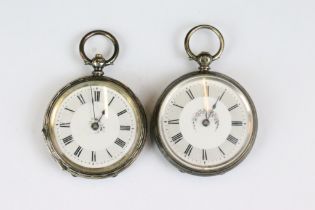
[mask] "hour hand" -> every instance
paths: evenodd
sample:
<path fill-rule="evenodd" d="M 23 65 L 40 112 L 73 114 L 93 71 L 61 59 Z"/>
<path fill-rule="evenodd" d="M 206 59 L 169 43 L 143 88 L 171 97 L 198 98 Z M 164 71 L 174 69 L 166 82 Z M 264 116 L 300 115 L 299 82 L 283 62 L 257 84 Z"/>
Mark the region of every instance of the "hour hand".
<path fill-rule="evenodd" d="M 105 113 L 105 110 L 103 110 L 100 117 L 97 121 L 97 122 L 101 122 L 100 121 Z"/>

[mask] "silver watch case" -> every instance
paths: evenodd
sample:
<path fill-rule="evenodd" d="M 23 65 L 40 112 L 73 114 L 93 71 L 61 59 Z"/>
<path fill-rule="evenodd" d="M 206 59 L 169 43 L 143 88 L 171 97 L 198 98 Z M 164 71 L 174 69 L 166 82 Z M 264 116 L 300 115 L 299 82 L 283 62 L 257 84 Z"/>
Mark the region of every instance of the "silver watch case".
<path fill-rule="evenodd" d="M 145 143 L 147 130 L 147 122 L 145 112 L 139 100 L 131 90 L 126 86 L 120 82 L 111 78 L 103 76 L 96 76 L 92 75 L 94 76 L 89 76 L 80 78 L 71 82 L 65 86 L 59 91 L 57 93 L 51 101 L 49 105 L 44 118 L 44 122 L 42 131 L 44 135 L 46 143 L 52 156 L 62 168 L 70 173 L 74 176 L 77 176 L 89 178 L 103 178 L 111 176 L 115 176 L 122 171 L 128 167 L 136 158 L 139 154 L 143 147 Z M 86 82 L 104 82 L 110 85 L 114 85 L 119 86 L 123 91 L 123 95 L 127 98 L 134 110 L 138 111 L 135 113 L 137 121 L 137 125 L 140 125 L 137 132 L 138 137 L 136 141 L 135 145 L 132 151 L 128 152 L 125 157 L 120 160 L 116 163 L 110 166 L 104 168 L 104 170 L 97 170 L 80 166 L 74 163 L 65 157 L 57 147 L 56 149 L 56 144 L 54 144 L 53 129 L 51 122 L 51 117 L 52 111 L 58 102 L 59 101 L 63 100 L 65 91 Z"/>
<path fill-rule="evenodd" d="M 192 72 L 184 75 L 180 77 L 171 83 L 164 91 L 158 100 L 154 110 L 153 115 L 151 122 L 150 131 L 151 138 L 157 143 L 159 149 L 168 161 L 176 167 L 182 172 L 184 172 L 195 175 L 205 176 L 221 174 L 226 172 L 237 166 L 240 162 L 244 160 L 252 148 L 256 137 L 258 125 L 257 115 L 255 107 L 253 102 L 246 90 L 237 82 L 231 78 L 223 74 L 217 72 L 209 71 L 199 71 L 197 72 Z M 232 161 L 224 164 L 224 166 L 220 167 L 208 168 L 204 168 L 191 166 L 189 167 L 176 159 L 173 154 L 169 151 L 164 144 L 159 131 L 159 125 L 158 121 L 160 112 L 161 105 L 166 97 L 174 87 L 175 87 L 180 83 L 186 80 L 190 79 L 194 77 L 198 77 L 201 76 L 207 76 L 220 79 L 221 80 L 231 84 L 234 86 L 236 91 L 240 91 L 245 97 L 249 104 L 250 109 L 252 113 L 253 119 L 253 128 L 251 136 L 249 142 L 240 153 L 238 153 L 237 157 L 232 159 Z"/>

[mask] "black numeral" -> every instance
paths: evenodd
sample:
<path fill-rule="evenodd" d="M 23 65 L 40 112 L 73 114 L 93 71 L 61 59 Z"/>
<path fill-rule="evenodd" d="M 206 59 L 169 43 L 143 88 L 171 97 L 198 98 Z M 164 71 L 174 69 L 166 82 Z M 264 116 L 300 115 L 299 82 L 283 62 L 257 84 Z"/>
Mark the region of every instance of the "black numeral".
<path fill-rule="evenodd" d="M 65 128 L 69 128 L 70 127 L 70 123 L 60 123 L 60 125 L 58 126 Z"/>
<path fill-rule="evenodd" d="M 131 128 L 132 127 L 128 126 L 121 125 L 120 128 L 120 130 L 128 130 L 128 132 Z"/>
<path fill-rule="evenodd" d="M 127 112 L 126 108 L 125 110 L 123 110 L 118 113 L 117 112 L 117 116 L 119 116 Z"/>
<path fill-rule="evenodd" d="M 74 155 L 78 157 L 80 156 L 83 150 L 84 149 L 80 146 L 75 150 Z"/>
<path fill-rule="evenodd" d="M 70 135 L 66 137 L 63 139 L 64 144 L 67 145 L 71 143 L 72 141 L 73 143 L 73 139 L 72 135 Z"/>
<path fill-rule="evenodd" d="M 112 158 L 112 154 L 106 149 L 107 154 Z"/>
<path fill-rule="evenodd" d="M 108 104 L 109 107 L 110 105 L 113 101 L 115 97 L 112 97 Z"/>
<path fill-rule="evenodd" d="M 179 133 L 177 134 L 173 136 L 172 135 L 172 140 L 175 144 L 182 140 L 183 138 L 182 133 Z"/>
<path fill-rule="evenodd" d="M 115 142 L 115 144 L 116 144 L 122 148 L 125 146 L 126 142 L 125 142 L 119 138 L 117 138 Z"/>
<path fill-rule="evenodd" d="M 243 122 L 241 121 L 232 121 L 232 126 L 242 126 L 243 124 Z"/>
<path fill-rule="evenodd" d="M 77 97 L 79 100 L 81 104 L 85 104 L 85 101 L 82 95 L 83 94 L 79 94 Z"/>
<path fill-rule="evenodd" d="M 169 119 L 168 124 L 179 124 L 179 119 L 174 119 L 176 120 L 170 120 Z"/>
<path fill-rule="evenodd" d="M 184 107 L 177 104 L 173 103 L 173 105 L 179 108 L 183 109 Z"/>
<path fill-rule="evenodd" d="M 231 142 L 231 143 L 235 145 L 236 143 L 237 145 L 238 139 L 231 135 L 230 134 L 227 138 L 227 140 Z"/>
<path fill-rule="evenodd" d="M 224 151 L 219 147 L 218 146 L 219 151 L 224 155 L 225 155 Z"/>
<path fill-rule="evenodd" d="M 92 162 L 96 162 L 96 153 L 97 152 L 93 151 L 91 153 L 91 160 Z"/>
<path fill-rule="evenodd" d="M 67 108 L 64 109 L 71 112 L 76 112 L 74 110 Z"/>
<path fill-rule="evenodd" d="M 190 89 L 189 88 L 186 92 L 191 100 L 193 100 L 194 99 L 194 95 L 192 93 Z"/>
<path fill-rule="evenodd" d="M 206 161 L 207 159 L 207 151 L 204 149 L 202 149 L 202 160 Z"/>
<path fill-rule="evenodd" d="M 184 152 L 184 153 L 186 156 L 190 156 L 191 152 L 193 148 L 194 147 L 190 144 L 189 144 Z"/>
<path fill-rule="evenodd" d="M 232 106 L 227 110 L 230 111 L 231 111 L 239 106 L 240 105 L 236 104 Z"/>
<path fill-rule="evenodd" d="M 94 91 L 94 101 L 99 102 L 100 100 L 100 91 L 98 90 L 96 91 Z"/>

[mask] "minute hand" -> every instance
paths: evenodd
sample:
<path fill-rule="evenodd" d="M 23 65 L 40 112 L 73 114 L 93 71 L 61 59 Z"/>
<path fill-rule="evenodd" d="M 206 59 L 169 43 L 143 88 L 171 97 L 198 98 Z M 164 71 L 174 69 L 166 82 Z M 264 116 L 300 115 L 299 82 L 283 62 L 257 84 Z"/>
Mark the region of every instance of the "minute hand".
<path fill-rule="evenodd" d="M 92 91 L 92 87 L 90 86 L 91 97 L 92 103 L 93 112 L 94 120 L 96 120 L 95 112 L 94 101 Z"/>
<path fill-rule="evenodd" d="M 213 103 L 212 109 L 215 109 L 218 102 L 219 101 L 222 99 L 226 91 L 225 89 L 224 92 L 220 95 L 222 96 L 219 96 L 214 104 Z"/>

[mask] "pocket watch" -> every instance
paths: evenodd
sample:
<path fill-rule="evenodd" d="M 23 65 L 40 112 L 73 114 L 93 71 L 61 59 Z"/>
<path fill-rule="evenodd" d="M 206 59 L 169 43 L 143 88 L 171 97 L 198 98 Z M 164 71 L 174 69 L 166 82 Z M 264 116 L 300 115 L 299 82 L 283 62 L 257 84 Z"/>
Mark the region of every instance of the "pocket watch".
<path fill-rule="evenodd" d="M 151 125 L 151 137 L 156 141 L 159 148 L 166 158 L 181 171 L 197 175 L 213 175 L 223 173 L 233 168 L 243 160 L 252 148 L 256 135 L 258 123 L 255 107 L 249 95 L 243 87 L 237 82 L 231 78 L 223 74 L 216 72 L 210 70 L 209 66 L 211 62 L 219 58 L 224 48 L 224 40 L 222 35 L 215 27 L 208 25 L 200 25 L 191 29 L 186 36 L 185 41 L 185 49 L 189 57 L 199 64 L 199 71 L 189 73 L 182 76 L 171 83 L 159 98 L 153 114 Z M 208 29 L 215 33 L 218 37 L 220 42 L 220 49 L 213 55 L 207 52 L 202 52 L 197 55 L 192 52 L 189 44 L 191 36 L 200 29 Z"/>
<path fill-rule="evenodd" d="M 91 65 L 94 69 L 91 76 L 82 77 L 71 82 L 62 88 L 54 97 L 50 103 L 47 110 L 44 121 L 43 132 L 49 149 L 52 155 L 62 168 L 69 172 L 74 176 L 78 176 L 92 178 L 101 178 L 109 176 L 115 176 L 133 162 L 143 147 L 145 142 L 146 130 L 146 118 L 144 110 L 140 102 L 133 92 L 126 86 L 117 80 L 103 76 L 103 67 L 112 64 L 117 57 L 119 50 L 119 46 L 115 37 L 107 31 L 97 30 L 88 33 L 82 39 L 79 47 L 81 56 L 87 65 Z M 88 58 L 84 51 L 84 46 L 87 40 L 96 35 L 100 35 L 109 39 L 114 44 L 114 53 L 109 59 L 105 59 L 101 54 L 96 54 L 93 59 Z"/>

